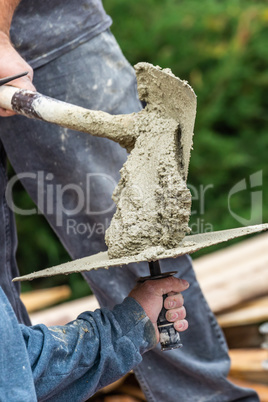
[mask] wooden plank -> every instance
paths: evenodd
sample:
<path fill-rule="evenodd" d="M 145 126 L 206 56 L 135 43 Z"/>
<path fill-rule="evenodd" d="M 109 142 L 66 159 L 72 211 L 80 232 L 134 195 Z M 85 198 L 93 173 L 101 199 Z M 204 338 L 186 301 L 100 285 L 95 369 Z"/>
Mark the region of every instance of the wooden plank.
<path fill-rule="evenodd" d="M 102 393 L 106 394 L 111 393 L 115 391 L 118 391 L 119 388 L 124 382 L 129 375 L 129 373 L 126 374 L 126 375 L 114 382 L 106 386 L 99 391 L 99 393 L 104 394 Z"/>
<path fill-rule="evenodd" d="M 212 310 L 216 313 L 218 313 L 238 305 L 242 303 L 268 294 L 268 272 L 267 268 L 268 264 L 268 234 L 266 233 L 244 241 L 238 244 L 199 258 L 193 261 L 194 268 L 201 287 Z"/>
<path fill-rule="evenodd" d="M 229 269 L 229 266 L 235 266 L 239 263 L 243 264 L 249 260 L 254 260 L 257 254 L 261 254 L 267 250 L 268 240 L 268 233 L 263 233 L 242 241 L 237 244 L 233 245 L 198 258 L 194 260 L 194 266 L 198 273 L 200 280 L 213 274 L 217 271 L 221 272 L 223 270 Z"/>
<path fill-rule="evenodd" d="M 223 330 L 228 346 L 230 349 L 253 348 L 259 348 L 263 340 L 263 336 L 259 332 L 259 324 L 250 324 L 250 325 L 230 327 L 223 328 Z"/>
<path fill-rule="evenodd" d="M 260 323 L 267 320 L 268 322 L 268 296 L 259 298 L 249 302 L 241 304 L 227 312 L 222 314 L 218 314 L 217 317 L 218 322 L 222 328 L 247 325 L 248 324 Z"/>
<path fill-rule="evenodd" d="M 248 267 L 244 266 L 245 269 L 239 271 L 239 267 L 233 270 L 232 274 L 223 278 L 215 278 L 215 285 L 207 288 L 206 284 L 201 284 L 202 287 L 207 300 L 212 310 L 216 313 L 237 305 L 245 301 L 248 301 L 261 296 L 267 295 L 268 291 L 268 272 L 267 268 L 268 264 L 268 253 L 262 261 L 258 261 Z"/>
<path fill-rule="evenodd" d="M 229 264 L 222 267 L 221 270 L 217 269 L 213 274 L 211 274 L 207 277 L 200 279 L 206 289 L 214 289 L 217 282 L 219 285 L 223 282 L 233 284 L 234 280 L 245 280 L 249 281 L 253 279 L 246 274 L 252 274 L 256 271 L 258 274 L 258 271 L 262 270 L 263 266 L 267 266 L 268 252 L 264 251 L 261 254 L 255 255 L 253 259 L 249 259 L 246 261 L 242 261 L 235 263 Z M 225 252 L 228 256 L 228 247 Z"/>
<path fill-rule="evenodd" d="M 40 310 L 46 307 L 50 306 L 67 299 L 71 296 L 71 291 L 70 286 L 65 285 L 55 287 L 46 289 L 35 290 L 30 292 L 26 292 L 21 294 L 21 298 L 25 306 L 29 313 Z"/>
<path fill-rule="evenodd" d="M 88 296 L 83 298 L 65 303 L 61 305 L 48 309 L 44 311 L 33 313 L 30 316 L 32 323 L 35 324 L 42 323 L 48 326 L 59 325 L 63 325 L 77 318 L 78 315 L 85 311 L 93 311 L 98 308 L 99 308 L 99 304 L 95 296 Z"/>
<path fill-rule="evenodd" d="M 99 391 L 97 395 L 114 393 L 135 398 L 137 398 L 137 400 L 146 402 L 146 398 L 137 380 L 132 371 L 128 373 L 125 376 L 113 383 L 103 388 Z"/>
<path fill-rule="evenodd" d="M 127 395 L 110 395 L 112 396 L 107 396 L 104 398 L 104 402 L 139 402 L 140 400 Z"/>
<path fill-rule="evenodd" d="M 268 384 L 268 371 L 263 368 L 262 362 L 268 358 L 268 354 L 266 350 L 260 349 L 230 349 L 229 354 L 231 359 L 231 363 L 230 376 L 236 378 L 247 381 L 250 381 L 259 383 Z"/>
<path fill-rule="evenodd" d="M 137 398 L 138 400 L 146 402 L 146 398 L 142 390 L 137 386 L 135 386 L 127 384 L 122 384 L 118 389 L 118 391 L 129 395 L 134 398 Z"/>

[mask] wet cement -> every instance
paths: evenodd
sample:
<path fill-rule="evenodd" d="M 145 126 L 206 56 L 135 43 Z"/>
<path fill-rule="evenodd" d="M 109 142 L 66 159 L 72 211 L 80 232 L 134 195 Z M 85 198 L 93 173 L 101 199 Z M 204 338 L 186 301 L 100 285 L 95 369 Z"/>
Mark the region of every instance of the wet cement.
<path fill-rule="evenodd" d="M 109 258 L 116 258 L 139 253 L 151 247 L 161 247 L 165 249 L 173 249 L 190 231 L 188 225 L 191 209 L 191 195 L 186 184 L 196 109 L 196 97 L 190 86 L 173 75 L 170 70 L 162 70 L 147 63 L 140 63 L 135 67 L 137 76 L 139 97 L 147 103 L 146 108 L 135 116 L 131 129 L 136 139 L 134 146 L 126 162 L 121 170 L 121 179 L 113 194 L 113 199 L 116 204 L 117 208 L 110 225 L 106 232 L 105 240 L 108 247 Z"/>
<path fill-rule="evenodd" d="M 4 107 L 14 109 L 19 113 L 32 118 L 37 118 L 94 135 L 111 139 L 127 149 L 131 153 L 121 171 L 121 179 L 113 195 L 117 208 L 105 238 L 111 259 L 139 253 L 148 248 L 160 246 L 169 249 L 174 248 L 189 231 L 188 223 L 191 209 L 191 196 L 186 184 L 196 110 L 196 97 L 192 89 L 187 83 L 174 76 L 169 69 L 162 69 L 146 63 L 140 63 L 135 66 L 140 100 L 146 101 L 147 107 L 139 113 L 114 116 L 103 112 L 89 110 L 52 99 L 40 94 L 8 87 L 0 89 L 0 94 Z"/>

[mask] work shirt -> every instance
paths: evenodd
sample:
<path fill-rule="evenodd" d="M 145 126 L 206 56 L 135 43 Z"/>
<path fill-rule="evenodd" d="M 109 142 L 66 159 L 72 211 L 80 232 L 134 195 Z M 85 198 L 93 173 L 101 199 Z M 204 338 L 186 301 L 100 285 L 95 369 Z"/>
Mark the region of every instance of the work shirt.
<path fill-rule="evenodd" d="M 84 0 L 80 1 L 74 0 L 21 0 L 21 1 L 14 14 L 10 32 L 12 42 L 18 51 L 27 61 L 33 68 L 37 68 L 82 44 L 109 28 L 112 22 L 111 18 L 104 11 L 101 0 Z"/>
<path fill-rule="evenodd" d="M 155 330 L 151 322 L 141 306 L 132 298 L 127 298 L 120 304 L 115 306 L 113 310 L 99 309 L 94 312 L 84 312 L 74 321 L 62 326 L 47 327 L 41 324 L 30 327 L 18 323 L 14 313 L 2 289 L 0 287 L 0 360 L 1 364 L 0 377 L 0 400 L 16 402 L 53 401 L 84 401 L 99 389 L 121 377 L 141 362 L 143 353 L 155 346 L 156 342 Z"/>

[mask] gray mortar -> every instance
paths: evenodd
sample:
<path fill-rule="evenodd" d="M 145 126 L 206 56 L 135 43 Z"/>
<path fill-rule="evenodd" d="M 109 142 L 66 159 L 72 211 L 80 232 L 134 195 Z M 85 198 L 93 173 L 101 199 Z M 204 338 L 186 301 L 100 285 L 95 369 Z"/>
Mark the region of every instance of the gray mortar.
<path fill-rule="evenodd" d="M 152 246 L 162 246 L 166 248 L 173 248 L 180 242 L 189 231 L 188 224 L 191 206 L 191 196 L 185 182 L 182 178 L 180 172 L 181 159 L 179 145 L 179 128 L 177 122 L 164 119 L 157 116 L 153 120 L 153 113 L 149 114 L 153 122 L 153 127 L 146 120 L 148 115 L 145 111 L 144 118 L 139 120 L 140 128 L 140 134 L 132 151 L 121 171 L 121 179 L 113 195 L 113 199 L 117 205 L 117 209 L 114 215 L 110 226 L 106 232 L 105 240 L 108 247 L 110 257 L 115 258 L 140 252 Z"/>
<path fill-rule="evenodd" d="M 192 140 L 196 106 L 196 98 L 193 91 L 187 83 L 178 79 L 168 70 L 162 70 L 158 67 L 154 67 L 146 63 L 139 63 L 136 67 L 139 94 L 141 99 L 147 102 L 146 109 L 139 113 L 134 121 L 131 131 L 135 133 L 136 142 L 126 162 L 121 170 L 121 179 L 113 194 L 113 199 L 117 207 L 110 226 L 106 232 L 105 240 L 108 247 L 109 258 L 116 258 L 136 254 L 152 247 L 174 248 L 190 231 L 188 225 L 191 208 L 191 195 L 186 183 Z"/>
<path fill-rule="evenodd" d="M 147 63 L 140 63 L 135 66 L 137 78 L 139 97 L 147 103 L 145 110 L 128 115 L 113 116 L 105 112 L 89 110 L 52 99 L 31 91 L 20 90 L 8 86 L 0 88 L 0 106 L 17 112 L 31 118 L 36 118 L 101 137 L 105 137 L 117 142 L 131 153 L 121 172 L 121 179 L 113 195 L 118 208 L 106 233 L 106 241 L 109 251 L 109 257 L 114 258 L 136 254 L 149 248 L 156 247 L 172 249 L 180 242 L 189 231 L 188 224 L 191 206 L 191 196 L 186 184 L 196 110 L 196 97 L 192 89 L 187 83 L 174 76 L 169 69 L 162 70 Z"/>
<path fill-rule="evenodd" d="M 106 240 L 109 247 L 108 251 L 14 279 L 14 281 L 27 280 L 59 274 L 66 274 L 129 264 L 134 262 L 158 260 L 178 257 L 241 236 L 268 230 L 268 224 L 259 225 L 184 237 L 188 230 L 191 202 L 190 193 L 186 186 L 196 108 L 196 97 L 190 86 L 176 77 L 168 70 L 162 70 L 147 63 L 139 63 L 136 67 L 139 97 L 147 102 L 146 110 L 128 115 L 111 116 L 107 113 L 89 110 L 52 99 L 39 94 L 33 97 L 31 92 L 6 86 L 0 88 L 0 106 L 12 111 L 12 99 L 15 93 L 20 92 L 26 101 L 26 107 L 22 102 L 17 112 L 26 116 L 40 119 L 66 127 L 114 140 L 131 152 L 121 171 L 121 179 L 113 195 L 117 208 L 110 227 L 107 231 Z M 28 99 L 32 99 L 30 114 Z"/>

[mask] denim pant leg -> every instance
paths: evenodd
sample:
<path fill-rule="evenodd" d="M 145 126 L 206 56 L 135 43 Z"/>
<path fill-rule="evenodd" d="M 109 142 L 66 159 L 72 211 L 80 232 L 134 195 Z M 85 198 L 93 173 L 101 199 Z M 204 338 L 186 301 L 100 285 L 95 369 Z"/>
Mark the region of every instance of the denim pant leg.
<path fill-rule="evenodd" d="M 20 298 L 20 283 L 12 282 L 12 278 L 19 274 L 19 273 L 15 257 L 17 243 L 17 239 L 14 215 L 8 207 L 8 205 L 5 194 L 5 191 L 8 180 L 6 169 L 6 154 L 0 139 L 0 251 L 0 285 L 7 296 L 13 309 L 14 310 L 19 321 L 25 323 L 26 325 L 30 325 L 30 320 L 26 310 Z M 0 130 L 1 132 L 1 125 Z"/>
<path fill-rule="evenodd" d="M 103 237 L 104 230 L 108 225 L 114 211 L 110 199 L 115 184 L 119 179 L 119 171 L 126 158 L 126 152 L 117 144 L 110 141 L 17 116 L 4 122 L 0 135 L 13 166 L 17 172 L 32 172 L 35 176 L 22 178 L 22 182 L 33 199 L 37 202 L 39 196 L 39 206 L 71 256 L 77 258 L 98 252 L 106 249 Z M 226 378 L 229 368 L 229 360 L 226 345 L 220 329 L 205 301 L 194 275 L 190 259 L 186 256 L 173 260 L 166 260 L 161 263 L 163 271 L 178 270 L 178 275 L 188 279 L 191 285 L 185 293 L 185 301 L 190 327 L 186 333 L 182 335 L 183 349 L 163 353 L 157 348 L 145 354 L 143 362 L 134 370 L 148 401 L 208 401 L 219 402 L 241 400 L 251 402 L 258 400 L 255 392 L 237 387 L 229 383 Z M 50 96 L 89 108 L 100 109 L 113 114 L 137 112 L 141 107 L 137 97 L 134 72 L 126 61 L 111 34 L 107 31 L 92 40 L 35 71 L 35 83 L 39 91 Z M 121 302 L 135 284 L 138 277 L 148 275 L 147 264 L 142 263 L 89 272 L 84 275 L 102 306 L 112 307 L 116 303 Z M 55 189 L 59 187 L 64 209 L 50 202 L 48 184 Z M 77 213 L 79 197 L 85 198 L 85 205 Z M 85 228 L 90 224 L 90 232 L 77 229 Z M 82 190 L 75 188 L 74 183 Z M 68 190 L 66 186 L 71 184 Z"/>

